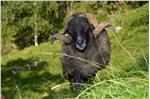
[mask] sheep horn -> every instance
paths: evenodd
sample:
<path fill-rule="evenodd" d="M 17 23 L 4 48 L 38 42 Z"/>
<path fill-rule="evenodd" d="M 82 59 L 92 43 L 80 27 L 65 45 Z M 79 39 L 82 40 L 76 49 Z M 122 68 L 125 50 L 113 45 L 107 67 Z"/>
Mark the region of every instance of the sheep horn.
<path fill-rule="evenodd" d="M 50 37 L 50 41 L 52 45 L 53 43 L 56 39 L 57 39 L 66 43 L 67 44 L 71 43 L 72 39 L 72 37 L 71 36 L 67 34 L 64 35 L 62 34 L 57 33 L 53 35 Z"/>
<path fill-rule="evenodd" d="M 115 32 L 115 29 L 111 24 L 107 23 L 101 23 L 99 24 L 96 19 L 96 16 L 89 13 L 86 14 L 86 15 L 91 25 L 92 24 L 95 28 L 93 31 L 93 33 L 96 39 L 98 37 L 103 29 L 108 28 L 112 29 L 113 32 Z"/>
<path fill-rule="evenodd" d="M 115 31 L 115 29 L 111 24 L 107 23 L 99 23 L 101 24 L 97 24 L 93 32 L 93 33 L 96 39 L 98 36 L 99 36 L 103 29 L 107 28 L 111 29 L 114 33 Z"/>
<path fill-rule="evenodd" d="M 86 16 L 88 19 L 90 23 L 90 24 L 94 25 L 95 28 L 98 23 L 96 19 L 96 16 L 89 13 L 87 13 Z"/>

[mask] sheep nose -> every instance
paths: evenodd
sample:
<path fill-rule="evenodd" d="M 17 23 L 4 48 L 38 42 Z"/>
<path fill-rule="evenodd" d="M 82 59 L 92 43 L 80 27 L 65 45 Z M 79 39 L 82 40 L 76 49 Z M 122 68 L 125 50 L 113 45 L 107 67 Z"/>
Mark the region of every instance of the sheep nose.
<path fill-rule="evenodd" d="M 78 38 L 77 41 L 78 44 L 81 44 L 85 41 L 81 38 Z"/>

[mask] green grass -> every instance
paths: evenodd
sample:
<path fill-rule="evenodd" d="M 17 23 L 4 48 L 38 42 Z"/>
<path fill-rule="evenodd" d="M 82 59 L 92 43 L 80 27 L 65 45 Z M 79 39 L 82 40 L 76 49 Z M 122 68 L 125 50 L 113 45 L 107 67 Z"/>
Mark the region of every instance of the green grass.
<path fill-rule="evenodd" d="M 98 72 L 95 78 L 91 79 L 88 84 L 84 84 L 85 87 L 82 89 L 80 93 L 75 93 L 70 91 L 69 86 L 69 82 L 64 79 L 62 74 L 62 70 L 60 60 L 60 56 L 56 53 L 60 53 L 61 45 L 60 41 L 56 41 L 54 45 L 52 45 L 48 42 L 41 44 L 36 47 L 30 47 L 20 51 L 14 51 L 9 54 L 2 57 L 1 69 L 2 77 L 2 84 L 1 82 L 2 89 L 2 93 L 5 95 L 6 99 L 16 99 L 20 98 L 25 99 L 55 99 L 74 98 L 78 97 L 82 99 L 102 99 L 100 98 L 109 99 L 144 99 L 148 98 L 148 64 L 149 66 L 148 59 L 149 61 L 148 52 L 148 9 L 148 5 L 144 5 L 143 7 L 118 15 L 107 21 L 117 25 L 115 26 L 119 25 L 123 28 L 121 32 L 115 34 L 115 35 L 108 30 L 110 38 L 112 45 L 112 52 L 110 64 L 109 63 L 108 67 Z M 12 70 L 19 67 L 21 68 L 21 72 L 15 75 L 12 74 Z M 36 61 L 43 63 L 37 68 L 33 66 Z M 42 97 L 46 92 L 49 96 Z M 57 85 L 60 85 L 52 90 L 50 89 Z M 124 46 L 127 49 L 123 49 Z M 117 41 L 115 36 L 117 36 Z"/>

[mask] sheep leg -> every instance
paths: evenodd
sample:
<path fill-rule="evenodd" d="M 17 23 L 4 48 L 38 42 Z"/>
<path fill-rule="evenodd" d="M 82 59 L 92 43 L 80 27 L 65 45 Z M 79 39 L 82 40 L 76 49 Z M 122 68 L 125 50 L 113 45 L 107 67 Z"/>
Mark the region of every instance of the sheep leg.
<path fill-rule="evenodd" d="M 79 92 L 81 88 L 80 84 L 84 81 L 83 80 L 79 72 L 78 71 L 74 71 L 74 75 L 71 81 L 70 80 L 71 85 L 70 83 L 70 88 L 75 92 Z"/>

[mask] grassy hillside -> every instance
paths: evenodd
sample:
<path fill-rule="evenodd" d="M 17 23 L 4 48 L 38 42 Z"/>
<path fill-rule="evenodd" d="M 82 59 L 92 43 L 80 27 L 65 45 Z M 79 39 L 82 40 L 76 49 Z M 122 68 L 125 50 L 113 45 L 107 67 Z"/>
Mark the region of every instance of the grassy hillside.
<path fill-rule="evenodd" d="M 20 98 L 25 99 L 58 99 L 71 98 L 94 99 L 102 99 L 100 98 L 109 99 L 109 98 L 116 99 L 143 99 L 148 98 L 148 58 L 149 60 L 148 53 L 148 23 L 149 23 L 148 19 L 149 15 L 148 10 L 148 5 L 144 5 L 143 7 L 118 15 L 107 21 L 117 26 L 119 25 L 123 28 L 121 32 L 113 34 L 109 29 L 108 31 L 112 45 L 112 54 L 110 63 L 107 68 L 97 73 L 96 77 L 92 79 L 89 83 L 84 85 L 86 87 L 79 93 L 74 93 L 70 91 L 69 87 L 69 83 L 63 78 L 61 64 L 59 59 L 60 57 L 59 53 L 61 46 L 61 42 L 57 41 L 52 45 L 48 42 L 40 45 L 36 47 L 32 47 L 24 49 L 25 50 L 11 52 L 11 53 L 2 57 L 2 64 L 1 68 L 2 78 L 2 92 L 6 98 L 11 99 L 16 99 Z"/>

